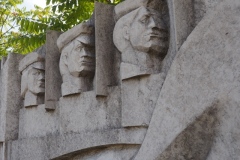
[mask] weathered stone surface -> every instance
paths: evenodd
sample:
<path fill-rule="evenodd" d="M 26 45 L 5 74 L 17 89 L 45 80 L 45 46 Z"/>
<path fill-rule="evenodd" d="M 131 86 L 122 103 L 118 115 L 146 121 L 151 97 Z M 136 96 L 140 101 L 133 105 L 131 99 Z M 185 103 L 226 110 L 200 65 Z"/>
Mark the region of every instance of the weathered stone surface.
<path fill-rule="evenodd" d="M 114 159 L 118 160 L 125 159 L 123 160 L 131 159 L 136 153 L 138 151 L 139 145 L 128 145 L 124 144 L 126 145 L 116 145 L 108 147 L 103 147 L 95 149 L 90 150 L 92 151 L 87 151 L 83 153 L 73 157 L 74 158 L 69 158 L 69 160 L 80 160 L 78 159 L 86 160 L 90 160 L 94 159 L 101 160 L 114 160 Z"/>
<path fill-rule="evenodd" d="M 159 159 L 161 155 L 167 148 L 170 144 L 175 142 L 177 136 L 187 128 L 194 121 L 212 107 L 217 106 L 216 114 L 213 117 L 217 119 L 217 124 L 213 129 L 217 128 L 217 133 L 213 135 L 214 141 L 210 144 L 206 138 L 205 141 L 211 145 L 207 159 L 231 159 L 237 159 L 240 155 L 239 149 L 240 141 L 236 138 L 239 132 L 239 97 L 239 68 L 240 57 L 239 52 L 240 38 L 240 25 L 239 12 L 240 2 L 236 0 L 231 0 L 220 4 L 217 8 L 202 20 L 191 34 L 180 50 L 169 72 L 162 89 L 146 136 L 138 155 L 134 158 L 137 160 L 153 159 Z M 205 128 L 198 130 L 204 132 Z M 184 152 L 180 155 L 184 158 Z M 192 159 L 199 158 L 193 156 Z M 202 154 L 206 154 L 205 150 Z M 196 148 L 197 150 L 201 145 Z"/>
<path fill-rule="evenodd" d="M 47 110 L 52 110 L 56 108 L 57 102 L 61 96 L 61 88 L 62 80 L 59 67 L 59 62 L 61 53 L 60 53 L 58 48 L 57 45 L 57 40 L 61 32 L 51 31 L 47 31 L 46 42 L 46 58 L 45 65 L 47 69 L 45 72 L 45 106 Z"/>
<path fill-rule="evenodd" d="M 57 40 L 57 44 L 59 48 L 59 49 L 61 52 L 63 48 L 71 41 L 77 37 L 81 34 L 91 34 L 93 32 L 94 28 L 89 27 L 89 24 L 87 23 L 82 23 L 78 25 L 77 25 L 71 29 L 64 33 L 60 35 L 59 39 Z"/>
<path fill-rule="evenodd" d="M 146 130 L 145 128 L 137 128 L 135 129 L 125 129 L 101 130 L 97 130 L 93 132 L 83 132 L 80 134 L 68 134 L 61 136 L 59 136 L 51 140 L 50 139 L 51 144 L 50 151 L 50 158 L 56 158 L 62 156 L 62 155 L 69 156 L 74 152 L 83 150 L 89 148 L 95 148 L 122 144 L 129 145 L 140 145 L 144 137 Z M 61 147 L 58 146 L 60 145 Z"/>
<path fill-rule="evenodd" d="M 2 142 L 0 142 L 0 159 L 4 159 L 4 143 Z"/>
<path fill-rule="evenodd" d="M 150 4 L 160 1 L 153 1 L 145 0 L 144 4 L 140 3 L 136 3 L 140 6 L 133 10 L 128 8 L 123 8 L 116 6 L 115 13 L 118 18 L 114 29 L 113 36 L 113 40 L 115 45 L 122 54 L 122 61 L 120 69 L 121 71 L 121 79 L 123 80 L 129 78 L 150 74 L 159 73 L 161 69 L 161 63 L 167 52 L 168 51 L 169 29 L 167 25 L 168 23 L 168 10 L 166 1 L 161 2 L 160 7 L 155 6 Z M 129 8 L 135 8 L 137 4 L 129 3 L 133 5 Z M 128 1 L 122 2 L 128 4 Z M 123 4 L 119 4 L 120 6 Z"/>
<path fill-rule="evenodd" d="M 35 52 L 37 51 L 33 52 L 30 54 L 26 55 L 22 61 L 20 62 L 19 66 L 19 70 L 22 71 L 27 68 L 27 67 L 35 62 L 40 61 L 45 61 L 45 53 L 43 52 Z M 43 54 L 40 54 L 41 53 Z"/>
<path fill-rule="evenodd" d="M 45 110 L 45 106 L 44 104 L 42 105 L 37 106 L 39 107 L 23 108 L 21 109 L 19 115 L 19 126 L 21 129 L 19 132 L 19 138 L 21 139 L 25 138 L 38 137 L 42 137 L 46 136 L 50 134 L 55 134 L 59 133 L 59 128 L 57 114 L 59 112 L 48 112 Z"/>
<path fill-rule="evenodd" d="M 87 22 L 83 22 L 77 26 L 60 35 L 57 42 L 60 52 L 61 50 L 60 64 L 59 62 L 61 76 L 63 81 L 61 88 L 62 96 L 66 96 L 76 94 L 87 91 L 93 90 L 93 80 L 95 72 L 95 55 L 94 32 L 94 25 L 91 19 Z M 79 29 L 80 30 L 76 30 L 76 28 Z M 61 45 L 66 44 L 63 46 Z M 71 39 L 68 38 L 71 37 Z"/>
<path fill-rule="evenodd" d="M 22 74 L 21 79 L 21 95 L 24 100 L 24 107 L 30 107 L 39 105 L 44 103 L 45 85 L 45 57 L 46 51 L 45 46 L 42 46 L 31 53 L 25 56 L 20 62 L 19 66 L 19 70 Z"/>
<path fill-rule="evenodd" d="M 173 16 L 174 16 L 174 22 L 176 30 L 176 35 L 175 39 L 177 46 L 178 51 L 179 49 L 186 39 L 190 33 L 191 33 L 195 26 L 194 25 L 194 19 L 193 2 L 195 1 L 189 0 L 172 0 L 173 6 L 171 6 L 175 8 L 172 8 L 175 13 Z"/>
<path fill-rule="evenodd" d="M 19 127 L 19 111 L 22 106 L 20 94 L 20 89 L 21 77 L 18 68 L 19 61 L 23 58 L 23 56 L 19 54 L 9 53 L 8 57 L 1 70 L 1 90 L 0 94 L 1 94 L 0 116 L 0 141 L 3 142 L 10 140 L 12 140 L 17 139 L 18 135 Z"/>
<path fill-rule="evenodd" d="M 95 84 L 95 88 L 96 96 L 106 96 L 108 95 L 107 91 L 107 87 L 110 86 L 116 85 L 116 76 L 114 76 L 114 73 L 116 69 L 114 66 L 114 60 L 116 56 L 116 51 L 115 47 L 113 43 L 113 31 L 115 22 L 114 21 L 113 14 L 114 6 L 112 5 L 106 5 L 101 3 L 95 2 L 94 14 L 95 16 L 95 33 L 96 55 L 96 67 Z"/>
<path fill-rule="evenodd" d="M 3 115 L 4 117 L 3 111 L 2 100 L 3 96 L 2 98 L 3 94 L 2 95 L 3 90 L 3 87 L 2 82 L 3 84 L 2 79 L 2 73 L 3 75 L 2 71 L 3 73 L 2 68 L 3 67 L 1 64 L 0 75 L 0 92 L 1 90 L 0 97 L 0 134 L 1 132 L 0 137 L 0 141 L 3 142 L 4 140 L 4 136 L 3 135 L 5 134 L 2 134 L 3 132 L 4 125 L 3 124 L 4 120 L 3 122 Z M 2 64 L 2 61 L 1 62 Z"/>
<path fill-rule="evenodd" d="M 3 61 L 0 73 L 1 74 L 0 79 L 0 99 L 1 97 L 0 104 L 0 159 L 3 160 L 7 159 L 6 154 L 6 145 L 4 144 L 10 140 L 14 140 L 18 138 L 19 126 L 19 111 L 22 106 L 21 100 L 20 93 L 21 76 L 18 70 L 18 66 L 19 62 L 23 57 L 23 56 L 18 54 L 10 53 L 8 56 L 6 62 L 4 59 Z"/>
<path fill-rule="evenodd" d="M 149 123 L 151 119 L 153 111 L 155 107 L 162 85 L 164 81 L 164 76 L 161 74 L 153 74 L 153 75 L 132 79 L 124 80 L 121 87 L 122 97 L 122 126 L 124 127 L 137 126 L 148 126 Z"/>
<path fill-rule="evenodd" d="M 26 160 L 32 160 L 36 156 L 36 160 L 59 159 L 67 159 L 75 157 L 78 154 L 82 154 L 86 153 L 86 150 L 94 149 L 108 148 L 106 147 L 117 146 L 122 145 L 122 151 L 132 145 L 132 149 L 127 151 L 129 155 L 133 155 L 139 147 L 143 140 L 146 132 L 146 128 L 136 128 L 134 129 L 119 129 L 103 130 L 99 130 L 92 132 L 71 133 L 59 135 L 51 135 L 43 137 L 23 139 L 20 139 L 12 142 L 8 142 L 9 149 L 11 149 L 11 154 L 9 155 L 9 159 Z M 121 154 L 114 158 L 117 159 L 125 156 Z"/>
<path fill-rule="evenodd" d="M 108 87 L 110 93 L 108 97 L 96 97 L 94 91 L 84 92 L 79 95 L 64 97 L 60 98 L 59 105 L 59 113 L 60 131 L 63 133 L 74 132 L 91 131 L 99 129 L 117 128 L 121 128 L 121 96 L 120 87 Z"/>
<path fill-rule="evenodd" d="M 45 160 L 49 160 L 49 158 L 47 142 L 44 138 L 40 137 L 42 138 L 34 138 L 24 139 L 20 139 L 16 141 L 9 141 L 7 145 L 9 150 L 11 151 L 10 153 L 9 151 L 7 156 L 9 160 Z"/>
<path fill-rule="evenodd" d="M 222 0 L 195 0 L 193 3 L 194 11 L 195 25 L 197 25 L 202 19 L 205 15 L 216 7 L 218 3 L 224 1 Z"/>
<path fill-rule="evenodd" d="M 96 3 L 95 13 L 89 21 L 80 24 L 59 36 L 57 32 L 48 32 L 47 49 L 50 53 L 47 61 L 49 70 L 47 74 L 48 95 L 46 95 L 46 104 L 31 107 L 33 103 L 39 104 L 38 92 L 25 92 L 26 84 L 22 86 L 29 107 L 24 108 L 20 99 L 20 81 L 12 71 L 18 66 L 18 61 L 12 60 L 1 64 L 0 81 L 0 159 L 7 160 L 64 160 L 164 160 L 188 160 L 192 159 L 203 160 L 238 160 L 240 156 L 239 150 L 240 146 L 239 133 L 240 133 L 239 100 L 240 87 L 239 83 L 240 51 L 239 47 L 240 43 L 240 0 L 126 0 L 116 6 L 113 12 L 113 6 Z M 32 56 L 28 55 L 20 66 L 21 71 L 31 66 L 39 69 L 43 60 L 40 55 Z M 62 53 L 59 68 L 63 77 L 59 77 L 58 63 L 59 51 Z M 35 50 L 32 54 L 42 52 L 44 48 Z M 153 31 L 153 34 L 145 35 L 146 31 Z M 139 43 L 144 41 L 143 36 L 150 41 L 144 43 Z M 116 35 L 112 35 L 113 26 L 116 30 Z M 118 48 L 113 47 L 113 38 Z M 25 77 L 22 82 L 26 82 L 30 79 Z M 56 48 L 56 40 L 58 36 L 57 44 L 60 49 Z M 87 56 L 81 59 L 82 54 Z M 92 64 L 91 67 L 83 64 Z M 113 19 L 117 22 L 115 27 Z M 64 81 L 60 88 L 61 80 Z M 35 61 L 41 62 L 35 65 Z M 148 30 L 151 25 L 153 29 Z"/>

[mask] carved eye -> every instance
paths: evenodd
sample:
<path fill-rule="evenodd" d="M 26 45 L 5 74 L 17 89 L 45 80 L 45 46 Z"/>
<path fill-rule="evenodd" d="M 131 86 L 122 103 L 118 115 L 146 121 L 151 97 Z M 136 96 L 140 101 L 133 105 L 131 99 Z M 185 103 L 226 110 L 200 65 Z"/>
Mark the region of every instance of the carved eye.
<path fill-rule="evenodd" d="M 83 47 L 80 43 L 79 45 L 76 45 L 78 46 L 74 49 L 77 51 L 81 51 Z"/>
<path fill-rule="evenodd" d="M 147 15 L 146 15 L 142 17 L 139 21 L 143 24 L 147 24 L 149 20 L 149 16 Z"/>
<path fill-rule="evenodd" d="M 37 71 L 32 74 L 34 75 L 40 75 L 42 73 L 39 71 Z"/>

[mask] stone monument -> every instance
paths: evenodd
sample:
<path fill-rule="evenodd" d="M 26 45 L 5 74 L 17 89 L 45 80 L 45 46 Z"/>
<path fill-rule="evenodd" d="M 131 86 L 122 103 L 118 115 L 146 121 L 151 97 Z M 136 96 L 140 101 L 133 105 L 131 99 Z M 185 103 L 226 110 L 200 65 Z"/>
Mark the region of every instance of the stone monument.
<path fill-rule="evenodd" d="M 29 107 L 36 106 L 40 104 L 44 104 L 45 83 L 45 54 L 46 53 L 42 54 L 41 53 L 36 51 L 29 54 L 21 60 L 20 64 L 19 65 L 19 71 L 20 71 L 22 75 L 21 82 L 21 95 L 24 99 L 24 105 L 25 107 Z"/>
<path fill-rule="evenodd" d="M 168 47 L 169 31 L 168 33 L 167 23 L 164 18 L 164 7 L 160 8 L 162 10 L 156 10 L 155 8 L 151 8 L 151 4 L 147 1 L 148 6 L 140 5 L 139 4 L 138 8 L 132 11 L 127 8 L 122 8 L 123 11 L 119 11 L 118 15 L 115 16 L 119 18 L 115 26 L 113 38 L 114 43 L 121 53 L 122 57 L 121 68 L 121 78 L 122 80 L 143 75 L 151 74 L 160 72 L 161 62 L 167 53 Z M 120 14 L 125 13 L 125 16 Z M 162 3 L 157 5 L 163 5 Z"/>
<path fill-rule="evenodd" d="M 113 33 L 113 40 L 115 45 L 121 53 L 121 61 L 120 70 L 122 83 L 121 87 L 122 95 L 122 125 L 126 127 L 133 126 L 143 126 L 147 127 L 150 121 L 151 117 L 158 94 L 160 91 L 164 80 L 163 71 L 163 62 L 168 52 L 170 36 L 169 19 L 169 15 L 166 1 L 146 1 L 143 3 L 129 3 L 129 1 L 122 2 L 122 4 L 117 5 L 115 9 L 115 14 L 116 24 Z"/>
<path fill-rule="evenodd" d="M 63 33 L 55 31 L 48 31 L 46 45 L 26 55 L 9 54 L 7 58 L 1 62 L 0 75 L 0 160 L 169 160 L 238 160 L 240 156 L 240 99 L 240 16 L 240 0 L 126 0 L 114 6 L 95 2 L 95 11 L 90 19 L 77 25 Z M 46 88 L 44 81 L 46 73 Z"/>
<path fill-rule="evenodd" d="M 83 22 L 83 23 L 77 26 L 79 28 L 74 28 L 62 34 L 58 39 L 57 43 L 59 48 L 61 52 L 60 64 L 60 72 L 63 79 L 63 83 L 61 87 L 62 96 L 65 96 L 91 90 L 93 89 L 93 79 L 95 71 L 95 56 L 94 33 L 94 27 L 88 23 Z"/>

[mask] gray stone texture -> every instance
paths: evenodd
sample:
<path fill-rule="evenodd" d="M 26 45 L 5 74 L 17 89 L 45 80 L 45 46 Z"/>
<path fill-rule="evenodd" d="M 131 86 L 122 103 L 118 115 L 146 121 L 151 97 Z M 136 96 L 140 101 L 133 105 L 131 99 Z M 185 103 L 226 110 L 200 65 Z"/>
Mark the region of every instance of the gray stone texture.
<path fill-rule="evenodd" d="M 64 97 L 60 98 L 59 105 L 59 117 L 60 129 L 61 133 L 75 132 L 88 131 L 92 131 L 100 129 L 119 128 L 121 127 L 121 96 L 120 87 L 108 87 L 108 93 L 110 93 L 108 97 L 96 97 L 95 92 L 93 91 L 84 92 L 79 95 L 71 96 Z"/>
<path fill-rule="evenodd" d="M 19 66 L 19 70 L 21 74 L 21 95 L 24 100 L 24 107 L 30 107 L 39 105 L 44 103 L 45 85 L 45 55 L 46 53 L 45 44 L 34 51 L 26 55 L 20 62 Z"/>
<path fill-rule="evenodd" d="M 136 128 L 134 129 L 118 129 L 100 130 L 92 132 L 71 133 L 58 135 L 50 135 L 43 137 L 30 138 L 26 139 L 21 139 L 14 141 L 7 142 L 8 147 L 10 151 L 8 157 L 12 160 L 32 160 L 33 158 L 39 160 L 45 160 L 52 159 L 56 160 L 65 159 L 75 159 L 79 156 L 91 157 L 90 159 L 101 155 L 86 155 L 86 151 L 92 151 L 102 149 L 110 148 L 116 146 L 120 146 L 121 150 L 124 154 L 119 154 L 118 151 L 114 151 L 114 148 L 109 150 L 115 154 L 117 159 L 124 157 L 130 157 L 134 155 L 142 142 L 147 129 L 143 128 Z M 130 148 L 130 150 L 127 149 Z"/>
<path fill-rule="evenodd" d="M 200 158 L 209 160 L 218 159 L 238 159 L 240 156 L 239 148 L 240 144 L 239 138 L 236 138 L 239 132 L 239 81 L 239 48 L 240 42 L 239 38 L 240 28 L 239 10 L 240 4 L 239 0 L 232 0 L 220 3 L 218 7 L 207 15 L 198 25 L 191 34 L 181 48 L 175 59 L 162 88 L 148 131 L 140 150 L 135 159 L 137 160 L 156 159 L 160 159 L 161 156 L 166 157 L 171 157 L 175 160 L 174 152 L 167 152 L 167 147 L 178 140 L 177 136 L 187 129 L 193 123 L 202 117 L 206 112 L 212 108 L 217 108 L 210 116 L 210 120 L 200 123 L 208 123 L 205 125 L 213 125 L 210 130 L 217 130 L 213 138 L 207 138 L 202 140 L 210 146 L 203 147 L 203 151 L 198 149 L 203 145 L 194 145 L 199 141 L 193 141 L 194 136 L 190 136 L 189 139 L 185 139 L 186 142 L 193 142 L 192 146 L 201 151 Z M 186 154 L 187 148 L 183 148 L 186 150 L 177 156 L 186 159 L 197 159 L 196 155 L 190 153 Z M 206 127 L 198 127 L 199 131 L 207 134 Z M 209 154 L 206 158 L 206 149 L 212 148 L 208 150 Z M 160 155 L 163 153 L 164 155 L 171 154 L 167 156 Z M 191 130 L 186 134 L 191 134 Z M 184 136 L 180 141 L 184 141 Z M 216 125 L 213 124 L 216 120 Z"/>
<path fill-rule="evenodd" d="M 163 74 L 151 74 L 153 75 L 149 75 L 141 77 L 129 79 L 122 82 L 121 90 L 122 94 L 122 125 L 123 127 L 138 126 L 143 126 L 147 127 L 148 126 L 159 95 L 162 86 L 164 81 L 164 77 Z"/>
<path fill-rule="evenodd" d="M 19 128 L 21 128 L 21 130 L 19 130 L 19 138 L 21 139 L 25 138 L 38 137 L 42 137 L 46 136 L 50 134 L 57 134 L 59 130 L 58 119 L 57 120 L 58 111 L 54 112 L 46 111 L 45 108 L 46 108 L 44 104 L 40 105 L 39 105 L 36 107 L 22 108 L 19 113 Z"/>
<path fill-rule="evenodd" d="M 59 39 L 57 41 L 57 45 L 60 51 L 62 51 L 63 48 L 70 42 L 81 34 L 84 33 L 91 33 L 92 31 L 92 29 L 89 29 L 88 26 L 90 24 L 86 23 L 80 23 L 80 24 L 75 26 L 66 32 L 64 32 L 64 33 L 60 35 Z"/>
<path fill-rule="evenodd" d="M 47 38 L 47 55 L 46 66 L 49 70 L 46 74 L 46 103 L 36 106 L 24 107 L 21 97 L 21 77 L 18 68 L 22 71 L 30 65 L 42 68 L 37 62 L 42 62 L 43 58 L 35 53 L 43 53 L 43 48 L 35 50 L 32 55 L 26 56 L 19 67 L 19 62 L 23 56 L 10 53 L 7 60 L 2 59 L 0 73 L 0 160 L 160 160 L 238 160 L 240 156 L 240 134 L 239 99 L 240 87 L 239 82 L 240 74 L 240 0 L 152 0 L 126 0 L 113 8 L 113 6 L 96 3 L 95 14 L 86 22 L 81 23 L 64 33 L 48 31 Z M 113 39 L 123 37 L 119 32 L 114 38 L 113 28 L 119 19 L 131 11 L 140 11 L 136 16 L 142 15 L 141 22 L 145 23 L 156 21 L 160 24 L 163 18 L 168 29 L 168 49 L 164 56 L 159 59 L 151 55 L 152 61 L 146 61 L 147 54 L 150 48 L 150 55 L 153 48 L 134 45 L 140 38 L 131 41 L 132 51 L 139 49 L 145 49 L 141 52 L 128 52 L 140 54 L 121 54 L 126 50 L 116 49 L 113 44 Z M 141 32 L 137 33 L 141 27 L 135 27 L 135 31 L 124 35 L 128 41 L 129 35 L 141 38 Z M 67 53 L 75 53 L 70 62 L 59 60 L 61 51 L 62 58 L 66 58 Z M 151 65 L 153 61 L 157 68 L 152 72 L 138 66 Z M 83 53 L 90 55 L 82 61 L 76 61 L 75 56 L 80 57 Z M 137 66 L 130 62 L 137 56 L 140 60 Z M 116 43 L 124 46 L 126 41 L 123 39 Z M 93 59 L 96 65 L 85 66 L 80 63 L 93 64 Z M 157 11 L 164 13 L 160 20 Z M 61 86 L 62 80 L 67 83 Z M 29 102 L 36 99 L 31 98 L 31 94 Z M 147 17 L 142 16 L 147 12 Z M 132 17 L 124 17 L 128 20 Z M 123 29 L 127 24 L 123 23 Z M 64 92 L 60 93 L 61 87 Z M 28 77 L 24 82 L 29 81 Z M 142 34 L 146 31 L 142 29 Z M 88 68 L 92 72 L 87 72 Z M 85 68 L 84 72 L 80 72 Z"/>
<path fill-rule="evenodd" d="M 103 147 L 98 149 L 90 150 L 92 151 L 87 151 L 82 154 L 72 157 L 74 158 L 69 158 L 69 160 L 90 160 L 94 159 L 101 160 L 114 160 L 112 159 L 119 160 L 126 160 L 132 158 L 134 154 L 135 155 L 139 148 L 139 145 L 116 145 L 108 147 Z"/>
<path fill-rule="evenodd" d="M 5 155 L 4 154 L 4 143 L 2 142 L 0 142 L 0 159 L 4 159 Z"/>
<path fill-rule="evenodd" d="M 200 22 L 205 15 L 216 7 L 218 3 L 224 1 L 222 0 L 194 0 L 193 2 L 194 12 L 195 24 L 196 25 Z"/>
<path fill-rule="evenodd" d="M 168 9 L 166 1 L 161 2 L 161 4 L 157 5 L 159 1 L 153 1 L 145 0 L 143 5 L 142 3 L 137 4 L 133 4 L 128 1 L 124 1 L 123 3 L 116 6 L 115 11 L 116 24 L 113 33 L 113 40 L 115 45 L 121 53 L 121 58 L 122 62 L 120 68 L 121 80 L 153 74 L 159 73 L 161 70 L 161 63 L 166 54 L 168 50 L 169 41 L 169 27 L 168 22 L 169 18 L 168 13 Z M 122 7 L 118 7 L 123 5 L 123 4 L 127 5 L 131 4 L 134 6 Z M 160 6 L 162 7 L 155 7 Z"/>
<path fill-rule="evenodd" d="M 77 94 L 88 91 L 93 90 L 93 80 L 95 72 L 95 52 L 94 21 L 91 19 L 86 22 L 83 22 L 63 33 L 59 37 L 57 41 L 58 48 L 61 52 L 61 55 L 59 65 L 60 71 L 62 78 L 63 82 L 61 86 L 61 90 L 62 96 L 67 96 Z"/>
<path fill-rule="evenodd" d="M 57 40 L 61 32 L 53 31 L 47 31 L 46 42 L 46 55 L 45 68 L 46 66 L 47 70 L 45 70 L 45 106 L 47 110 L 53 110 L 55 109 L 59 99 L 61 96 L 61 88 L 62 80 L 59 67 L 59 62 L 61 53 L 60 52 L 57 46 Z"/>
<path fill-rule="evenodd" d="M 167 2 L 165 1 L 161 2 L 161 8 L 156 8 L 158 1 L 151 1 L 145 0 L 138 4 L 134 4 L 127 0 L 127 1 L 121 3 L 115 7 L 115 17 L 117 21 L 114 31 L 114 43 L 121 53 L 121 60 L 122 60 L 120 69 L 122 84 L 121 82 L 122 102 L 122 127 L 144 126 L 147 127 L 150 121 L 152 113 L 165 78 L 164 68 L 166 68 L 164 64 L 166 60 L 164 58 L 167 52 L 168 44 L 169 34 L 173 34 L 173 30 L 169 29 L 169 16 Z M 139 22 L 144 14 L 152 15 L 149 18 L 149 23 L 144 27 L 139 27 L 142 26 Z M 145 37 L 151 33 L 156 33 L 157 37 L 161 37 L 156 50 L 155 41 L 150 37 L 154 37 L 155 35 L 150 36 L 149 40 L 147 42 Z M 174 52 L 170 45 L 168 52 Z M 141 29 L 142 33 L 141 33 L 135 28 Z M 166 59 L 169 61 L 169 55 Z M 148 45 L 144 45 L 146 41 Z M 150 46 L 147 50 L 146 46 Z M 158 15 L 160 20 L 157 19 Z"/>
<path fill-rule="evenodd" d="M 8 159 L 6 155 L 6 143 L 10 140 L 15 140 L 18 138 L 19 126 L 19 111 L 22 106 L 22 100 L 20 95 L 21 91 L 21 76 L 19 71 L 18 70 L 18 66 L 19 62 L 23 57 L 22 55 L 18 54 L 10 53 L 7 58 L 2 59 L 1 63 L 0 80 L 0 99 L 1 97 L 0 104 L 0 159 L 3 160 Z"/>
<path fill-rule="evenodd" d="M 193 0 L 172 0 L 172 6 L 170 7 L 174 7 L 173 10 L 175 12 L 173 16 L 174 16 L 174 22 L 176 30 L 176 41 L 177 49 L 179 49 L 184 42 L 188 36 L 192 31 L 194 28 L 194 19 L 193 4 Z"/>
<path fill-rule="evenodd" d="M 22 106 L 22 100 L 20 96 L 21 84 L 21 76 L 19 71 L 18 70 L 18 66 L 19 62 L 23 57 L 22 55 L 18 54 L 10 53 L 7 58 L 6 62 L 4 64 L 2 69 L 1 70 L 1 95 L 0 116 L 0 141 L 3 142 L 10 140 L 14 140 L 18 138 L 19 124 L 19 111 Z"/>
<path fill-rule="evenodd" d="M 110 86 L 117 85 L 117 76 L 116 74 L 117 68 L 115 68 L 115 61 L 117 52 L 115 47 L 113 43 L 113 31 L 115 23 L 114 21 L 113 14 L 114 6 L 112 5 L 108 5 L 96 2 L 95 3 L 94 13 L 95 17 L 95 41 L 96 61 L 95 82 L 95 88 L 96 96 L 107 96 L 108 94 L 107 90 L 108 91 L 107 87 Z"/>

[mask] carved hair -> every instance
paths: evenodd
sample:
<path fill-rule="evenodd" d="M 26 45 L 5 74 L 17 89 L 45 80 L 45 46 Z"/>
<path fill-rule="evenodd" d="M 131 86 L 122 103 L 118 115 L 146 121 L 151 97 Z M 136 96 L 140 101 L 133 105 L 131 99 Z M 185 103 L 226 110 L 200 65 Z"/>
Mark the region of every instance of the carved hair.
<path fill-rule="evenodd" d="M 138 13 L 143 7 L 141 7 L 139 8 L 134 10 L 120 18 L 117 22 L 114 29 L 113 34 L 113 41 L 115 45 L 121 53 L 122 52 L 123 52 L 130 44 L 129 40 L 125 39 L 124 36 L 124 31 L 126 27 L 129 28 L 132 24 Z"/>

